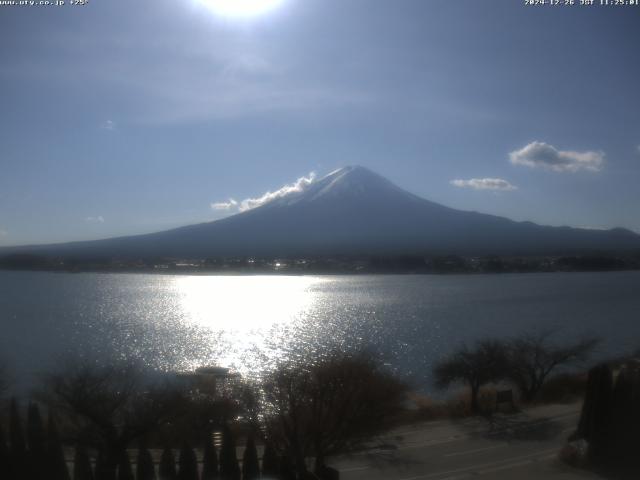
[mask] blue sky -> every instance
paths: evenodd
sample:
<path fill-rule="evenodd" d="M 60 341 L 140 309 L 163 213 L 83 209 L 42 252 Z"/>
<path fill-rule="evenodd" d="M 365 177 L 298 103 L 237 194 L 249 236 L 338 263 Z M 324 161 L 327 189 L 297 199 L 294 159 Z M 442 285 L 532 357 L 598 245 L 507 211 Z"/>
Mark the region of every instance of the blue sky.
<path fill-rule="evenodd" d="M 235 212 L 238 206 L 212 208 L 212 204 L 260 197 L 315 171 L 319 177 L 343 165 L 357 164 L 369 167 L 413 193 L 450 206 L 550 224 L 600 228 L 621 226 L 640 231 L 640 56 L 640 7 L 527 7 L 523 1 L 325 0 L 282 0 L 280 6 L 260 15 L 238 18 L 219 15 L 201 0 L 92 0 L 84 7 L 0 7 L 0 245 L 51 242 L 149 232 L 218 218 Z"/>

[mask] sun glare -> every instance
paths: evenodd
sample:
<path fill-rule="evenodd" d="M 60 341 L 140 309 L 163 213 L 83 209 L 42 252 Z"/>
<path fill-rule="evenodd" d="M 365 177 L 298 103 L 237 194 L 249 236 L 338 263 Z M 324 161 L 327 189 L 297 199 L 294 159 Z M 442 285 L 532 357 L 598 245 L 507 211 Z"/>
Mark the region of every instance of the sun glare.
<path fill-rule="evenodd" d="M 284 2 L 284 0 L 199 0 L 200 3 L 208 8 L 217 15 L 228 17 L 248 17 L 260 15 L 276 8 Z"/>
<path fill-rule="evenodd" d="M 287 323 L 293 320 L 313 302 L 313 294 L 309 287 L 320 281 L 312 277 L 290 276 L 257 276 L 253 277 L 243 276 L 234 277 L 195 276 L 176 279 L 176 287 L 181 293 L 182 309 L 188 319 L 198 325 L 216 330 L 225 330 L 244 331 L 257 329 L 262 330 L 267 329 L 276 323 Z M 245 300 L 251 298 L 250 303 Z"/>
<path fill-rule="evenodd" d="M 248 373 L 256 356 L 255 347 L 264 352 L 280 343 L 283 347 L 289 339 L 289 328 L 294 327 L 295 322 L 302 319 L 308 309 L 313 307 L 315 296 L 313 287 L 324 280 L 314 277 L 298 276 L 185 276 L 176 278 L 174 287 L 179 293 L 181 310 L 186 322 L 215 334 L 215 347 L 222 350 L 216 353 L 215 363 L 225 366 L 231 366 L 242 373 Z"/>

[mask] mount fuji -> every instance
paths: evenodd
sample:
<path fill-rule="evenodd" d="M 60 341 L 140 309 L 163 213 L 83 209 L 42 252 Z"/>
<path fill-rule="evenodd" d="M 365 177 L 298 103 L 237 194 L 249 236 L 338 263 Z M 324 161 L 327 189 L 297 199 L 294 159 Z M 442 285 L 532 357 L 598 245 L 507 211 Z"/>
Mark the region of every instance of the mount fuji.
<path fill-rule="evenodd" d="M 377 174 L 363 167 L 355 166 L 340 169 L 287 194 L 275 198 L 257 207 L 220 220 L 150 234 L 62 244 L 15 247 L 0 249 L 0 254 L 19 253 L 83 257 L 96 256 L 139 258 L 155 256 L 182 258 L 228 257 L 292 257 L 334 255 L 389 255 L 412 254 L 437 255 L 449 254 L 470 255 L 556 255 L 640 250 L 640 235 L 626 229 L 599 230 L 543 226 L 528 222 L 517 222 L 502 217 L 453 209 L 424 199 L 404 190 Z"/>

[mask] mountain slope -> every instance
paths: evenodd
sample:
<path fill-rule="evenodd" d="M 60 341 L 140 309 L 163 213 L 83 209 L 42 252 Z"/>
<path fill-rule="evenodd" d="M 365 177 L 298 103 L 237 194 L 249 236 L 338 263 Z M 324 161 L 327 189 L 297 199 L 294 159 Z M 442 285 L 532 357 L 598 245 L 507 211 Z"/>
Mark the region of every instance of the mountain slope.
<path fill-rule="evenodd" d="M 185 258 L 200 258 L 214 256 L 302 256 L 348 254 L 403 254 L 408 253 L 482 255 L 574 254 L 595 251 L 626 251 L 640 249 L 640 236 L 628 230 L 616 229 L 605 231 L 541 226 L 528 222 L 515 222 L 501 217 L 457 210 L 423 199 L 403 190 L 384 178 L 363 167 L 346 167 L 332 173 L 301 190 L 275 199 L 261 206 L 218 221 L 188 226 L 158 233 L 88 242 L 78 242 L 56 245 L 14 248 L 10 251 L 25 251 L 52 255 L 141 257 L 162 256 Z"/>

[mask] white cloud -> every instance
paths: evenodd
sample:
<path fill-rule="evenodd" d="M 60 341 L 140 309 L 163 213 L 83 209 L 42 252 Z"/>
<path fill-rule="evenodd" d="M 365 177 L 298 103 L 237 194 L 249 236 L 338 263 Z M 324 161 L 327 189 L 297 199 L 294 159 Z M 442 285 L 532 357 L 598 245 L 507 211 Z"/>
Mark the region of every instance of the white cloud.
<path fill-rule="evenodd" d="M 533 168 L 539 167 L 551 170 L 557 172 L 576 172 L 580 170 L 597 171 L 601 170 L 603 166 L 605 157 L 604 152 L 590 151 L 579 152 L 559 150 L 553 146 L 543 142 L 534 141 L 521 149 L 514 151 L 509 154 L 511 163 L 515 165 L 521 165 Z"/>
<path fill-rule="evenodd" d="M 101 216 L 90 216 L 85 218 L 85 221 L 88 223 L 95 223 L 93 224 L 99 223 L 103 223 L 105 222 L 104 217 L 100 215 Z"/>
<path fill-rule="evenodd" d="M 517 187 L 506 180 L 498 178 L 474 178 L 466 180 L 460 179 L 455 179 L 450 182 L 452 185 L 461 188 L 471 188 L 477 190 L 508 191 L 512 191 L 517 189 Z"/>
<path fill-rule="evenodd" d="M 308 176 L 298 178 L 295 182 L 285 185 L 274 192 L 269 191 L 259 197 L 253 198 L 247 198 L 239 202 L 231 198 L 227 201 L 211 203 L 211 208 L 215 210 L 236 210 L 242 212 L 256 208 L 269 202 L 286 196 L 295 193 L 301 192 L 315 180 L 316 176 L 315 172 L 311 172 Z"/>
<path fill-rule="evenodd" d="M 232 198 L 225 202 L 219 202 L 211 203 L 211 208 L 215 210 L 229 210 L 238 206 L 238 202 Z"/>
<path fill-rule="evenodd" d="M 111 120 L 106 120 L 101 126 L 101 128 L 107 130 L 111 130 L 109 131 L 115 130 L 116 126 L 115 122 Z"/>
<path fill-rule="evenodd" d="M 273 192 L 267 192 L 259 198 L 250 198 L 240 201 L 239 209 L 241 212 L 255 208 L 271 201 L 288 195 L 293 193 L 297 193 L 302 191 L 315 180 L 316 175 L 315 172 L 311 172 L 307 177 L 299 177 L 294 183 L 285 185 L 279 189 Z"/>
<path fill-rule="evenodd" d="M 0 237 L 5 237 L 9 235 L 7 234 L 9 234 L 7 230 L 1 229 L 0 230 Z"/>

